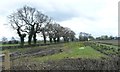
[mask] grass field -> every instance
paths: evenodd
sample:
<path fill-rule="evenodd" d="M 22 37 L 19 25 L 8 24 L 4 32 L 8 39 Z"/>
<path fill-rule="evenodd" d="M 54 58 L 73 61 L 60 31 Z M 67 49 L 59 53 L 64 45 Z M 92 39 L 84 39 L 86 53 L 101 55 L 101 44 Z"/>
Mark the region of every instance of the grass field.
<path fill-rule="evenodd" d="M 16 51 L 20 52 L 24 52 L 22 53 L 27 52 L 38 50 L 44 48 L 48 48 L 48 49 L 52 48 L 56 48 L 56 49 L 60 48 L 64 51 L 63 52 L 51 55 L 49 55 L 41 57 L 37 56 L 31 56 L 26 58 L 28 59 L 33 62 L 35 61 L 36 62 L 43 62 L 48 61 L 52 60 L 50 61 L 56 60 L 60 60 L 68 58 L 73 58 L 71 59 L 75 58 L 74 59 L 78 58 L 89 59 L 101 59 L 102 57 L 106 58 L 109 57 L 95 50 L 89 46 L 87 46 L 85 47 L 82 42 L 70 42 L 72 43 L 59 44 L 59 46 L 57 45 L 52 45 L 48 47 L 46 46 L 41 47 L 29 48 L 23 49 L 19 49 L 9 50 L 12 52 Z M 23 61 L 25 58 L 21 58 L 20 61 Z"/>
<path fill-rule="evenodd" d="M 54 60 L 58 60 L 66 58 L 83 58 L 96 59 L 100 59 L 102 57 L 106 57 L 106 56 L 98 52 L 97 52 L 90 47 L 83 47 L 86 49 L 80 50 L 78 49 L 80 48 L 71 49 L 71 51 L 69 52 L 64 52 L 59 54 L 55 54 L 50 56 L 40 57 L 36 57 L 32 60 L 39 61 L 43 61 Z"/>
<path fill-rule="evenodd" d="M 120 40 L 95 40 L 94 42 L 106 43 L 107 44 L 112 45 L 116 45 L 116 46 L 120 45 L 120 41 L 119 43 Z"/>
<path fill-rule="evenodd" d="M 2 44 L 1 42 L 0 47 L 5 46 L 17 46 L 21 44 Z M 44 44 L 44 42 L 42 41 L 37 41 L 37 44 Z M 26 41 L 24 45 L 28 45 L 28 41 L 27 43 Z M 46 40 L 46 44 L 51 42 L 47 41 Z M 34 42 L 30 43 L 33 44 L 33 43 Z"/>
<path fill-rule="evenodd" d="M 21 44 L 0 44 L 0 47 L 7 46 L 17 46 Z"/>
<path fill-rule="evenodd" d="M 54 63 L 58 62 L 58 63 L 65 60 L 66 63 L 66 59 L 69 59 L 71 64 L 71 61 L 74 61 L 76 62 L 72 64 L 78 63 L 75 61 L 77 60 L 81 63 L 81 61 L 86 63 L 92 61 L 91 62 L 90 64 L 88 63 L 90 65 L 95 66 L 91 64 L 97 63 L 96 64 L 100 63 L 103 59 L 111 60 L 111 57 L 105 54 L 100 52 L 101 51 L 98 51 L 94 48 L 92 48 L 92 47 L 88 45 L 89 46 L 84 45 L 84 43 L 82 42 L 71 42 L 67 43 L 53 44 L 52 45 L 40 46 L 33 47 L 23 48 L 7 49 L 10 53 L 15 53 L 15 55 L 21 56 L 17 58 L 12 60 L 12 65 L 13 65 L 12 67 L 20 66 L 24 68 L 22 69 L 26 68 L 27 63 L 31 67 L 35 67 L 30 65 L 34 65 L 34 63 L 38 65 L 39 67 L 38 69 L 40 69 L 45 66 L 45 65 L 43 64 L 47 62 L 46 67 L 49 66 L 48 62 L 52 62 L 53 67 L 56 66 Z M 103 44 L 102 45 L 110 46 L 115 48 L 118 46 Z M 114 64 L 114 63 L 111 63 L 110 67 L 115 65 Z M 111 50 L 106 50 L 110 53 Z M 109 60 L 108 62 L 106 65 L 107 67 L 107 64 L 109 64 Z M 78 58 L 82 59 L 83 60 L 78 60 L 79 59 Z M 49 52 L 53 52 L 54 53 L 49 53 Z M 99 49 L 101 50 L 103 48 Z M 61 50 L 63 51 L 58 51 Z M 22 56 L 25 55 L 27 56 Z M 112 51 L 111 53 L 113 53 Z M 68 60 L 67 62 L 69 62 Z M 40 67 L 41 65 L 42 67 Z M 105 61 L 106 63 L 106 60 Z M 79 68 L 79 65 L 78 66 Z"/>

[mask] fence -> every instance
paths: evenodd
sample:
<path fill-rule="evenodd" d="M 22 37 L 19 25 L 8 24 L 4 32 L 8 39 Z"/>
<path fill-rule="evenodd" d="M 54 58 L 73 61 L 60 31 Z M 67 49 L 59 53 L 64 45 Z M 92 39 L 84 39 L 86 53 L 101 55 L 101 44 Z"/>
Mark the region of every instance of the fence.
<path fill-rule="evenodd" d="M 9 51 L 4 51 L 4 53 L 0 55 L 1 60 L 2 59 L 0 63 L 1 63 L 1 71 L 2 69 L 5 70 L 10 70 L 10 55 Z"/>

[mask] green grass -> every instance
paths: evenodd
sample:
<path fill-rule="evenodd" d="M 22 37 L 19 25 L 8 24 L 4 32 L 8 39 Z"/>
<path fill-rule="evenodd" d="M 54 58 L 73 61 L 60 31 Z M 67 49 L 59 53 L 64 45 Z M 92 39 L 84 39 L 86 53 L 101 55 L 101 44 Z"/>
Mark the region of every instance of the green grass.
<path fill-rule="evenodd" d="M 110 45 L 105 44 L 101 44 L 101 45 L 105 45 L 111 47 L 118 49 L 119 47 L 118 46 Z"/>
<path fill-rule="evenodd" d="M 37 47 L 25 48 L 16 48 L 12 49 L 14 48 L 10 49 L 5 49 L 11 53 L 14 52 L 26 53 L 24 52 L 29 51 L 35 50 L 41 48 L 45 48 L 47 46 L 43 46 L 41 47 Z M 4 53 L 4 50 L 3 51 Z"/>
<path fill-rule="evenodd" d="M 28 51 L 39 50 L 41 48 L 62 48 L 63 50 L 63 52 L 57 54 L 45 56 L 44 57 L 40 57 L 38 56 L 39 57 L 35 56 L 27 57 L 29 59 L 27 60 L 34 61 L 42 62 L 52 60 L 59 60 L 67 58 L 80 58 L 87 59 L 85 58 L 96 59 L 101 59 L 101 57 L 105 57 L 105 58 L 109 57 L 95 50 L 89 46 L 86 46 L 86 48 L 82 42 L 70 42 L 68 43 L 60 44 L 45 46 L 34 47 L 28 48 L 20 48 L 12 49 L 8 49 L 8 51 L 13 52 L 17 52 L 15 51 L 23 53 Z M 23 57 L 19 59 L 21 60 L 19 61 L 22 61 L 23 59 L 23 61 L 27 58 Z M 83 49 L 78 49 L 82 47 L 83 47 L 85 48 Z"/>
<path fill-rule="evenodd" d="M 113 45 L 102 44 L 100 45 L 107 46 L 107 49 L 110 49 L 108 50 L 104 49 L 105 47 L 98 48 L 101 50 L 105 50 L 102 52 L 109 54 L 115 54 L 119 51 L 118 50 L 120 47 Z"/>
<path fill-rule="evenodd" d="M 5 46 L 16 46 L 20 45 L 20 43 L 18 44 L 0 44 L 0 47 Z M 37 41 L 37 44 L 44 44 L 44 41 Z M 25 42 L 24 45 L 28 45 L 28 42 Z M 46 44 L 51 42 L 47 41 L 46 40 Z M 31 44 L 34 44 L 32 41 Z"/>
<path fill-rule="evenodd" d="M 47 48 L 51 48 L 61 46 L 64 44 L 58 44 L 56 45 L 50 45 L 42 46 L 38 46 L 26 48 L 18 48 L 6 49 L 7 50 L 11 53 L 13 52 L 17 52 L 24 53 L 28 51 L 39 50 L 40 49 Z M 0 51 L 1 53 L 3 51 L 4 53 L 4 50 Z"/>
<path fill-rule="evenodd" d="M 21 44 L 19 44 L 0 44 L 0 46 L 17 46 Z"/>
<path fill-rule="evenodd" d="M 64 46 L 64 52 L 57 54 L 47 56 L 41 57 L 33 57 L 32 60 L 37 61 L 41 61 L 45 62 L 43 61 L 54 60 L 58 60 L 66 58 L 85 58 L 96 59 L 100 59 L 102 57 L 108 57 L 103 54 L 99 52 L 88 46 L 86 47 L 83 48 L 85 49 L 79 49 L 79 48 L 84 46 L 82 43 L 78 42 L 73 42 L 71 43 L 66 43 Z"/>

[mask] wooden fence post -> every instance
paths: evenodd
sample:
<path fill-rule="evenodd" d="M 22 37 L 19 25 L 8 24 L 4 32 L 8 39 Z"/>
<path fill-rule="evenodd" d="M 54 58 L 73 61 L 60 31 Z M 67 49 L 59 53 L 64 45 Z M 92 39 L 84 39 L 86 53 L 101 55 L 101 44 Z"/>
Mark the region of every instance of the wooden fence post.
<path fill-rule="evenodd" d="M 10 70 L 10 56 L 9 51 L 5 51 L 4 54 L 5 54 L 4 59 L 4 60 L 3 64 L 5 69 L 3 70 Z"/>

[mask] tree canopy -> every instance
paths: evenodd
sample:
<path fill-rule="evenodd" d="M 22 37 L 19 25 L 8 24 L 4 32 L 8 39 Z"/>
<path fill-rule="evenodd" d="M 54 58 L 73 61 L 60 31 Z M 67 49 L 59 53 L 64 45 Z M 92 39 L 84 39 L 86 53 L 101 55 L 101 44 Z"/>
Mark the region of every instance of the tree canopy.
<path fill-rule="evenodd" d="M 48 16 L 44 14 L 40 11 L 35 8 L 34 8 L 27 6 L 23 6 L 23 7 L 19 9 L 15 12 L 8 16 L 9 22 L 10 23 L 12 28 L 17 31 L 18 36 L 20 37 L 21 45 L 24 45 L 24 39 L 27 35 L 28 39 L 28 44 L 31 45 L 32 40 L 32 38 L 35 45 L 37 41 L 37 39 L 36 38 L 38 33 L 41 33 L 43 35 L 44 43 L 46 43 L 46 37 L 48 36 L 51 44 L 54 40 L 55 44 L 56 42 L 60 42 L 60 39 L 62 36 L 65 42 L 68 41 L 73 41 L 75 36 L 74 30 L 73 32 L 70 28 L 68 28 L 60 26 L 61 25 L 57 23 Z"/>

